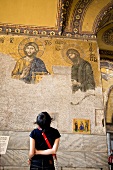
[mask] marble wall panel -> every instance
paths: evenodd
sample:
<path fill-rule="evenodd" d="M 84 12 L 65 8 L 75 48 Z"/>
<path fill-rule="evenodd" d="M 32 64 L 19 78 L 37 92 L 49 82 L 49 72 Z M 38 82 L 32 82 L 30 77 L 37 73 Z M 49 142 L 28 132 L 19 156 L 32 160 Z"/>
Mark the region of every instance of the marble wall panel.
<path fill-rule="evenodd" d="M 65 152 L 58 152 L 58 159 L 59 163 L 58 161 L 60 167 L 66 167 L 75 168 L 73 167 L 78 168 L 97 168 L 97 169 L 101 168 L 105 169 L 103 168 L 108 168 L 108 164 L 106 163 L 107 155 L 106 153 L 96 153 L 86 152 L 88 153 L 84 152 L 69 152 L 63 151 Z"/>
<path fill-rule="evenodd" d="M 0 131 L 0 134 L 4 136 L 9 136 L 8 148 L 7 146 L 7 148 L 11 150 L 11 149 L 18 150 L 16 149 L 23 150 L 21 149 L 28 150 L 29 148 L 29 136 L 30 132 L 22 132 L 16 131 L 18 132 L 13 131 L 15 132 L 11 131 Z"/>
<path fill-rule="evenodd" d="M 15 168 L 15 166 L 19 167 L 21 164 L 21 167 L 28 166 L 27 162 L 28 158 L 28 150 L 16 150 L 12 149 L 14 150 L 7 150 L 6 154 L 2 155 L 1 158 L 1 166 L 14 166 Z"/>

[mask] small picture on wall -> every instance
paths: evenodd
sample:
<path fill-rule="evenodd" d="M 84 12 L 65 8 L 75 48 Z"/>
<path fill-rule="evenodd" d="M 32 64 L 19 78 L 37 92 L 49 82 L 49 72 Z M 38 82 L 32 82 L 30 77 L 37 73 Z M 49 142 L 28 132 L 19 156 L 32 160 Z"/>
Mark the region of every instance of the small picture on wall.
<path fill-rule="evenodd" d="M 76 133 L 89 134 L 90 134 L 90 120 L 84 119 L 75 119 L 77 118 L 73 119 L 73 132 Z"/>

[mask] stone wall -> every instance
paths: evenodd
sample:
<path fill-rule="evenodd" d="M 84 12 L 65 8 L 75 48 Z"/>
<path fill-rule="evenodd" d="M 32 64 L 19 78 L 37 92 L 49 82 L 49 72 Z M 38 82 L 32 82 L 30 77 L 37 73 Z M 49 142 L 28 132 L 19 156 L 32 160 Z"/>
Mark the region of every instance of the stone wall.
<path fill-rule="evenodd" d="M 101 80 L 99 64 L 99 56 L 97 50 L 97 43 L 92 41 L 93 45 L 93 53 L 97 60 L 94 62 L 90 60 L 90 53 L 89 49 L 88 42 L 81 40 L 74 40 L 41 38 L 41 41 L 45 41 L 45 50 L 44 57 L 42 57 L 45 62 L 47 67 L 51 74 L 47 75 L 43 75 L 41 80 L 39 82 L 33 83 L 28 84 L 21 80 L 12 78 L 11 74 L 16 62 L 19 57 L 18 50 L 18 44 L 26 37 L 16 37 L 15 35 L 13 44 L 9 44 L 8 39 L 11 37 L 6 37 L 6 44 L 0 44 L 1 51 L 0 56 L 0 72 L 1 76 L 0 77 L 1 90 L 0 94 L 1 100 L 0 109 L 1 107 L 0 116 L 0 131 L 1 135 L 5 136 L 10 136 L 7 150 L 5 155 L 1 155 L 1 169 L 8 170 L 26 170 L 30 168 L 27 164 L 27 161 L 29 149 L 29 134 L 31 130 L 35 127 L 33 123 L 35 121 L 37 114 L 42 111 L 46 111 L 50 113 L 54 120 L 52 123 L 52 127 L 58 128 L 61 134 L 61 139 L 59 148 L 58 153 L 58 157 L 59 169 L 67 170 L 71 170 L 75 169 L 80 170 L 85 169 L 94 170 L 102 168 L 106 170 L 108 169 L 107 158 L 107 153 L 106 134 L 104 120 L 103 94 L 102 93 Z M 92 66 L 96 85 L 95 90 L 87 90 L 86 92 L 82 92 L 79 90 L 72 94 L 71 69 L 71 63 L 68 62 L 63 55 L 64 45 L 64 41 L 66 45 L 66 48 L 74 44 L 78 51 L 80 46 L 81 54 L 84 50 L 84 59 L 90 62 Z M 77 133 L 73 131 L 73 119 L 85 119 L 90 121 L 90 133 L 85 132 Z M 60 43 L 55 44 L 56 40 Z M 52 42 L 52 46 L 50 45 Z"/>

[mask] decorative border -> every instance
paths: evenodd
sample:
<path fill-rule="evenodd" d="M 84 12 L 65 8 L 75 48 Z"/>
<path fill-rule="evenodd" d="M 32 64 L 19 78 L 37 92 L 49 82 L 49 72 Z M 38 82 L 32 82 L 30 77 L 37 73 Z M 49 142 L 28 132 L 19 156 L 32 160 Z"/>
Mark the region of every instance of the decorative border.
<path fill-rule="evenodd" d="M 113 1 L 111 2 L 101 10 L 99 14 L 97 16 L 94 22 L 93 27 L 93 32 L 96 33 L 99 31 L 100 27 L 99 26 L 104 17 L 113 9 Z"/>
<path fill-rule="evenodd" d="M 72 24 L 71 25 L 73 34 L 74 34 L 78 33 L 76 34 L 81 33 L 81 26 L 83 21 L 83 17 L 88 7 L 88 5 L 93 1 L 91 0 L 83 0 L 85 1 L 79 0 L 75 7 L 73 15 Z"/>
<path fill-rule="evenodd" d="M 63 38 L 88 39 L 96 39 L 96 35 L 95 35 L 98 28 L 97 28 L 99 24 L 103 17 L 106 13 L 106 8 L 108 11 L 109 12 L 112 8 L 112 3 L 109 3 L 108 6 L 103 9 L 97 17 L 97 18 L 94 25 L 95 25 L 93 29 L 94 29 L 94 32 L 92 34 L 86 33 L 81 33 L 81 28 L 83 20 L 83 17 L 87 10 L 88 6 L 93 0 L 83 0 L 85 1 L 79 0 L 76 5 L 73 13 L 73 17 L 71 25 L 71 31 L 65 30 L 67 29 L 66 27 L 68 23 L 69 14 L 73 1 L 74 0 L 58 0 L 58 4 L 57 6 L 58 10 L 57 17 L 57 26 L 55 27 L 49 28 L 51 27 L 40 27 L 34 26 L 20 25 L 16 25 L 4 23 L 0 23 L 0 33 L 1 35 L 6 34 L 6 35 L 10 34 L 14 35 L 18 35 L 37 36 L 45 36 L 60 37 L 60 36 Z M 98 18 L 102 17 L 101 18 L 101 19 Z"/>
<path fill-rule="evenodd" d="M 41 27 L 40 28 L 38 27 L 34 28 L 36 27 L 21 26 L 5 24 L 0 24 L 0 35 L 5 35 L 3 34 L 8 35 L 8 34 L 11 35 L 20 35 L 35 36 L 46 36 L 59 37 L 57 36 L 61 37 L 60 36 L 63 38 L 71 38 L 75 39 L 73 38 L 80 39 L 93 39 L 95 40 L 97 38 L 95 34 L 74 34 L 69 32 L 64 34 L 63 35 L 61 31 L 58 32 L 58 31 L 51 28 L 46 28 L 46 30 L 44 26 L 43 31 Z"/>
<path fill-rule="evenodd" d="M 29 35 L 31 36 L 36 35 L 34 36 L 39 35 L 55 35 L 57 34 L 57 30 L 55 30 L 55 28 L 39 27 L 32 26 L 18 25 L 4 24 L 0 24 L 0 35 L 1 33 L 4 34 L 9 34 L 24 35 Z"/>

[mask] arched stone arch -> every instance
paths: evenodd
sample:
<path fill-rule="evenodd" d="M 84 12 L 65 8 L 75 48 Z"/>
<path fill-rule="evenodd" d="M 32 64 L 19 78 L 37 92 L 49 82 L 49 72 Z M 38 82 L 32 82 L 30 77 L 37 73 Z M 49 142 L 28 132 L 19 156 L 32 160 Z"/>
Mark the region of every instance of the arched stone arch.
<path fill-rule="evenodd" d="M 99 30 L 100 29 L 101 29 L 103 25 L 100 23 L 103 22 L 103 24 L 104 24 L 109 21 L 110 16 L 110 12 L 113 8 L 113 2 L 109 2 L 111 3 L 107 3 L 109 4 L 103 8 L 99 13 L 96 18 L 93 25 L 93 32 L 96 34 Z"/>
<path fill-rule="evenodd" d="M 70 23 L 72 31 L 75 35 L 76 34 L 81 33 L 81 29 L 83 21 L 84 16 L 90 4 L 93 0 L 85 0 L 83 1 L 79 0 L 75 6 L 73 11 L 72 20 L 71 25 Z"/>

